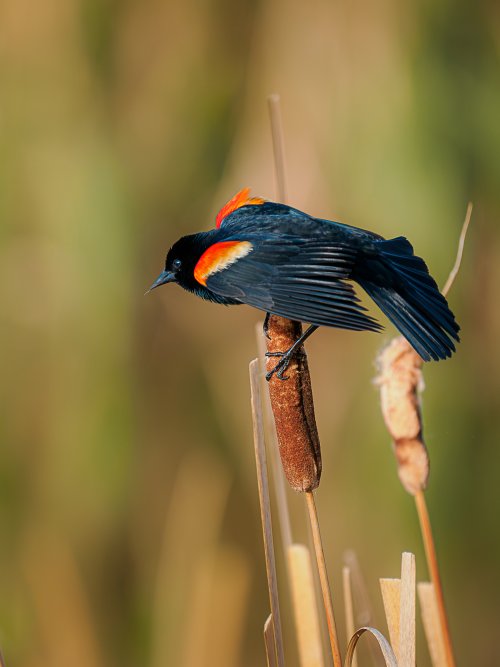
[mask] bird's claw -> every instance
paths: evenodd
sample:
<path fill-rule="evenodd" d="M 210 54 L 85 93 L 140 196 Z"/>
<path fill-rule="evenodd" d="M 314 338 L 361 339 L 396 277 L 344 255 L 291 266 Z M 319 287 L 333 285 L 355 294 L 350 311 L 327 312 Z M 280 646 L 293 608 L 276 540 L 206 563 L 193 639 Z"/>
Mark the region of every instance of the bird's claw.
<path fill-rule="evenodd" d="M 288 379 L 288 376 L 283 375 L 287 369 L 292 358 L 296 355 L 300 355 L 303 348 L 304 341 L 317 329 L 317 325 L 311 325 L 295 342 L 289 349 L 284 352 L 266 352 L 266 357 L 280 357 L 280 359 L 274 368 L 265 375 L 268 382 L 275 373 L 277 378 L 283 381 Z"/>
<path fill-rule="evenodd" d="M 286 352 L 266 352 L 265 357 L 280 357 L 280 360 L 273 369 L 266 374 L 266 380 L 269 381 L 276 373 L 276 377 L 280 380 L 283 381 L 289 380 L 289 376 L 285 376 L 284 373 L 287 369 L 291 360 L 291 356 Z"/>

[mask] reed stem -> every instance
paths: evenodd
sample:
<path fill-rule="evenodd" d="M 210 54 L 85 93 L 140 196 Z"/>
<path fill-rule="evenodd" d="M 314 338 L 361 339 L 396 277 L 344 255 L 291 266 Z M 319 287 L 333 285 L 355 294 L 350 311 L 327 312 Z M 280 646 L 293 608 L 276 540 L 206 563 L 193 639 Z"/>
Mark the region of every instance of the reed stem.
<path fill-rule="evenodd" d="M 307 491 L 305 494 L 309 516 L 317 565 L 327 624 L 330 644 L 332 653 L 334 667 L 342 667 L 342 661 L 340 652 L 332 601 L 321 535 L 317 512 L 314 495 L 312 491 Z"/>

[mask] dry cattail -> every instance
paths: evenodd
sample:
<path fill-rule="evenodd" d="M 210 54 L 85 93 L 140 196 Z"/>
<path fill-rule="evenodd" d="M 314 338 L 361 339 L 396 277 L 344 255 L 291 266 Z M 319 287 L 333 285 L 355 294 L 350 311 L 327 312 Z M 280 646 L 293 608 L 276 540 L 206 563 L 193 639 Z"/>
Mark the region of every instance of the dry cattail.
<path fill-rule="evenodd" d="M 380 388 L 381 406 L 384 420 L 391 436 L 398 465 L 398 474 L 401 482 L 406 490 L 413 495 L 426 487 L 429 474 L 429 459 L 422 435 L 422 425 L 419 398 L 419 392 L 423 387 L 422 373 L 421 369 L 423 361 L 403 337 L 396 337 L 381 353 L 378 359 L 379 375 L 376 381 Z"/>
<path fill-rule="evenodd" d="M 419 397 L 419 393 L 423 388 L 422 367 L 423 361 L 404 337 L 397 337 L 379 354 L 378 361 L 379 373 L 376 382 L 380 387 L 382 413 L 393 442 L 398 465 L 398 473 L 401 483 L 410 494 L 415 495 L 426 488 L 430 465 L 428 453 L 423 440 Z M 442 292 L 446 297 L 460 268 L 465 240 L 472 213 L 472 204 L 469 203 L 459 239 L 456 259 Z"/>

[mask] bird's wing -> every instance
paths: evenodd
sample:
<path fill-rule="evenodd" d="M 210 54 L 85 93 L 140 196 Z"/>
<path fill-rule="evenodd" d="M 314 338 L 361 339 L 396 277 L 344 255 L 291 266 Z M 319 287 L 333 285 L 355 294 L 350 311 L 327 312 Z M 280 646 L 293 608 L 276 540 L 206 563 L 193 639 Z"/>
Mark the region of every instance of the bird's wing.
<path fill-rule="evenodd" d="M 351 284 L 345 281 L 350 275 L 356 254 L 356 250 L 340 243 L 333 243 L 325 239 L 309 240 L 298 237 L 249 236 L 227 242 L 222 249 L 226 254 L 229 242 L 235 244 L 231 249 L 231 260 L 217 261 L 210 265 L 206 264 L 205 286 L 217 295 L 233 298 L 262 310 L 291 319 L 319 325 L 349 329 L 379 331 L 382 327 L 372 318 L 365 315 Z M 213 247 L 208 251 L 215 257 L 218 250 Z"/>

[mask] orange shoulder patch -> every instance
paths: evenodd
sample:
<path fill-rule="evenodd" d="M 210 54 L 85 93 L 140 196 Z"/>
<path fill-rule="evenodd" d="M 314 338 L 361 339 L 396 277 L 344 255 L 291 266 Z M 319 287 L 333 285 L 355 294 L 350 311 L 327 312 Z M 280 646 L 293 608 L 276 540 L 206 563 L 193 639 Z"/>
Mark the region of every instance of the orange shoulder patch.
<path fill-rule="evenodd" d="M 250 197 L 250 188 L 245 188 L 237 193 L 232 199 L 227 202 L 217 215 L 216 220 L 216 228 L 220 227 L 224 218 L 242 206 L 263 204 L 266 200 L 256 197 Z"/>
<path fill-rule="evenodd" d="M 247 241 L 224 241 L 216 243 L 207 249 L 201 256 L 194 269 L 194 276 L 198 283 L 205 285 L 209 276 L 228 267 L 239 259 L 247 255 L 252 251 L 253 247 L 251 243 Z"/>

